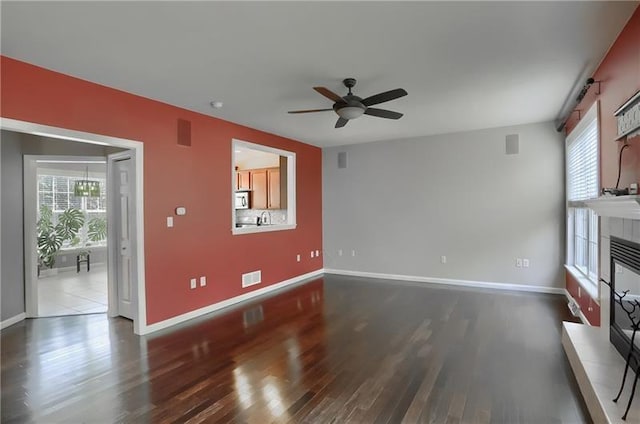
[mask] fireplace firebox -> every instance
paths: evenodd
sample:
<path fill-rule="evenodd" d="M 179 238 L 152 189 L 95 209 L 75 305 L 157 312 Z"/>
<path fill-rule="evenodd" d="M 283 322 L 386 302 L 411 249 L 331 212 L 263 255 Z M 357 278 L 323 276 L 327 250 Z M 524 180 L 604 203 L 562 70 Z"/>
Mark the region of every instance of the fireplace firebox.
<path fill-rule="evenodd" d="M 632 306 L 636 301 L 640 301 L 640 244 L 612 236 L 610 240 L 611 256 L 611 287 L 612 291 L 610 302 L 610 341 L 626 360 L 632 348 L 631 343 L 633 332 L 632 318 L 637 324 L 640 320 L 640 310 L 636 309 L 631 317 L 625 310 L 625 306 L 627 311 L 632 310 Z M 640 372 L 640 333 L 634 339 L 634 344 L 629 365 L 636 373 Z M 627 293 L 622 299 L 616 296 L 614 292 L 620 294 Z"/>

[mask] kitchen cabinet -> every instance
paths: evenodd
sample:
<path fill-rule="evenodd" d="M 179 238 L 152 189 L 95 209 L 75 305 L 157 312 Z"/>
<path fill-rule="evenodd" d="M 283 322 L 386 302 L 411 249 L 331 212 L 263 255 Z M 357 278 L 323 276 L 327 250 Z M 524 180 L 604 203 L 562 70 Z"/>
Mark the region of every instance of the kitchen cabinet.
<path fill-rule="evenodd" d="M 274 169 L 267 169 L 267 177 L 268 197 L 267 195 L 268 203 L 268 209 L 281 209 L 281 201 L 280 194 L 281 196 L 280 179 L 280 171 L 279 167 Z"/>
<path fill-rule="evenodd" d="M 268 197 L 268 188 L 267 169 L 262 169 L 260 170 L 252 170 L 250 174 L 251 178 L 252 195 L 251 208 L 254 209 L 267 209 L 268 203 L 267 199 Z"/>
<path fill-rule="evenodd" d="M 250 190 L 251 188 L 250 170 L 244 170 L 242 171 L 237 171 L 236 175 L 237 179 L 236 184 L 236 189 L 239 190 Z"/>
<path fill-rule="evenodd" d="M 252 199 L 251 200 L 251 209 L 286 209 L 286 181 L 282 181 L 286 175 L 286 167 L 284 173 L 278 168 L 267 168 L 265 169 L 251 169 L 250 174 Z"/>

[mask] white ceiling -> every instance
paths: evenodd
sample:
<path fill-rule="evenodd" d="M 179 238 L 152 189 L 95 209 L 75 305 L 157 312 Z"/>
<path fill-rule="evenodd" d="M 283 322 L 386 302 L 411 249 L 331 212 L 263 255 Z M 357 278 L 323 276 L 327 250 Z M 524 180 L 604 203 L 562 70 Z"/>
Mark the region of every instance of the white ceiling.
<path fill-rule="evenodd" d="M 1 54 L 85 79 L 217 117 L 320 146 L 328 146 L 553 120 L 578 80 L 594 70 L 634 10 L 638 2 L 170 2 L 2 2 Z M 342 95 L 346 93 L 340 81 L 347 76 L 359 79 L 354 93 L 363 97 L 400 87 L 409 91 L 406 97 L 378 106 L 406 114 L 398 121 L 363 116 L 340 129 L 333 129 L 337 117 L 334 112 L 290 116 L 287 110 L 331 107 L 331 102 L 312 90 L 313 86 L 324 86 Z M 215 111 L 208 104 L 214 99 L 224 101 L 224 108 Z"/>

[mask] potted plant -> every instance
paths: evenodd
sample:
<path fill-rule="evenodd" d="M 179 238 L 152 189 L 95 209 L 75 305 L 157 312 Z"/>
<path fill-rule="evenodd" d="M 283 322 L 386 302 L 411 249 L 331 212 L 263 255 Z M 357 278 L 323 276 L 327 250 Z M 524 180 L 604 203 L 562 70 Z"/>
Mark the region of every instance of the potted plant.
<path fill-rule="evenodd" d="M 40 217 L 37 222 L 38 275 L 43 267 L 52 269 L 55 264 L 56 255 L 65 241 L 69 241 L 72 246 L 77 245 L 80 241 L 77 235 L 84 224 L 85 220 L 84 214 L 79 209 L 73 208 L 68 209 L 58 216 L 57 223 L 53 223 L 53 213 L 50 207 L 42 205 L 40 209 Z"/>
<path fill-rule="evenodd" d="M 78 253 L 82 261 L 88 261 L 91 253 L 90 246 L 92 246 L 91 242 L 96 243 L 100 242 L 107 238 L 107 223 L 106 218 L 102 217 L 95 217 L 90 219 L 87 223 L 87 241 L 85 242 L 84 249 Z"/>
<path fill-rule="evenodd" d="M 107 222 L 105 218 L 101 217 L 94 217 L 88 221 L 88 228 L 87 237 L 89 241 L 96 242 L 100 242 L 106 239 L 107 235 Z"/>

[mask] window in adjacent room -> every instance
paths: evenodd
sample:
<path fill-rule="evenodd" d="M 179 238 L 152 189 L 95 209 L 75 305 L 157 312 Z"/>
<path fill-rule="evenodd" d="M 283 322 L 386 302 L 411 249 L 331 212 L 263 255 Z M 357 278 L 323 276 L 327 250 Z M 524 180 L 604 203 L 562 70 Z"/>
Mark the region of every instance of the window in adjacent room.
<path fill-rule="evenodd" d="M 568 221 L 567 222 L 567 264 L 589 292 L 597 295 L 598 279 L 598 240 L 599 236 L 598 227 L 598 216 L 590 209 L 586 207 L 584 200 L 598 197 L 599 191 L 599 142 L 598 103 L 596 102 L 567 137 L 566 142 L 566 176 Z"/>
<path fill-rule="evenodd" d="M 84 216 L 84 223 L 75 240 L 65 240 L 61 249 L 80 247 L 106 245 L 106 237 L 96 237 L 94 233 L 98 231 L 102 234 L 101 228 L 106 228 L 106 176 L 104 164 L 88 163 L 78 163 L 71 164 L 40 164 L 37 176 L 38 186 L 37 207 L 40 212 L 44 206 L 51 211 L 52 222 L 56 223 L 63 212 L 72 208 L 80 210 Z M 88 165 L 101 170 L 89 173 L 91 179 L 99 183 L 99 195 L 88 197 L 79 197 L 74 194 L 75 181 L 85 179 L 83 168 Z"/>

